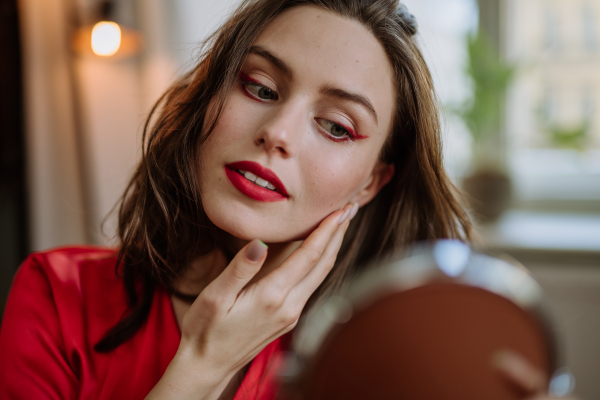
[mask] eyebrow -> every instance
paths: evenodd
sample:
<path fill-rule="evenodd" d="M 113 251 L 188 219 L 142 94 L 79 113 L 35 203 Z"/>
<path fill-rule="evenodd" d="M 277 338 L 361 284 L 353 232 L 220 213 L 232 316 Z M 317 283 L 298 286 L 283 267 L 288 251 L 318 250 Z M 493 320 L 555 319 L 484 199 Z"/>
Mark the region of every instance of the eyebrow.
<path fill-rule="evenodd" d="M 257 45 L 251 47 L 249 53 L 255 54 L 262 57 L 268 61 L 281 72 L 288 77 L 292 77 L 292 73 L 291 69 L 284 61 L 277 57 L 265 48 L 261 46 L 255 46 Z"/>
<path fill-rule="evenodd" d="M 378 117 L 374 107 L 368 98 L 360 94 L 355 93 L 351 93 L 343 89 L 327 86 L 320 90 L 322 94 L 330 96 L 335 97 L 353 102 L 363 106 L 374 118 L 377 124 L 378 122 Z"/>
<path fill-rule="evenodd" d="M 377 124 L 378 122 L 378 117 L 372 102 L 366 97 L 360 94 L 352 93 L 342 89 L 331 86 L 326 86 L 320 90 L 320 93 L 326 95 L 353 102 L 363 106 L 374 118 Z M 265 48 L 261 46 L 254 45 L 250 49 L 249 53 L 257 55 L 265 59 L 286 76 L 290 78 L 292 77 L 292 69 L 282 60 Z"/>

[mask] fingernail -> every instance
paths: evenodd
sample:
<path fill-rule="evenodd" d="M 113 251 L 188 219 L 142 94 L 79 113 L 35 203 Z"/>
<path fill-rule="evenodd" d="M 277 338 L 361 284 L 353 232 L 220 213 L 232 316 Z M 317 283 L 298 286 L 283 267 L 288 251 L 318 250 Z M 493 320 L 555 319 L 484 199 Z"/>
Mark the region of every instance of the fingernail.
<path fill-rule="evenodd" d="M 350 219 L 352 220 L 356 215 L 359 209 L 359 204 L 355 202 L 351 210 Z"/>
<path fill-rule="evenodd" d="M 339 225 L 343 224 L 348 218 L 351 212 L 351 210 L 350 208 L 346 208 L 345 212 L 343 213 L 338 222 Z"/>
<path fill-rule="evenodd" d="M 254 239 L 246 249 L 246 256 L 249 261 L 255 262 L 261 259 L 266 253 L 269 247 L 259 239 Z"/>

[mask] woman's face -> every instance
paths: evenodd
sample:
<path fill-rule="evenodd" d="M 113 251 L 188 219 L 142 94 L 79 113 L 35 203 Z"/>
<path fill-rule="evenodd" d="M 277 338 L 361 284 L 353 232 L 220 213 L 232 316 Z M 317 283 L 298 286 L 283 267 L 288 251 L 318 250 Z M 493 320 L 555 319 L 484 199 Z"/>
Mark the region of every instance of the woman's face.
<path fill-rule="evenodd" d="M 391 128 L 395 99 L 392 68 L 383 48 L 372 34 L 361 24 L 316 7 L 304 6 L 286 11 L 273 20 L 257 38 L 239 73 L 239 82 L 231 91 L 215 128 L 200 150 L 199 181 L 204 210 L 213 223 L 234 236 L 246 240 L 259 238 L 266 242 L 286 242 L 304 238 L 329 214 L 347 204 L 357 202 L 362 206 L 372 199 L 393 174 L 393 167 L 380 164 L 377 158 Z"/>

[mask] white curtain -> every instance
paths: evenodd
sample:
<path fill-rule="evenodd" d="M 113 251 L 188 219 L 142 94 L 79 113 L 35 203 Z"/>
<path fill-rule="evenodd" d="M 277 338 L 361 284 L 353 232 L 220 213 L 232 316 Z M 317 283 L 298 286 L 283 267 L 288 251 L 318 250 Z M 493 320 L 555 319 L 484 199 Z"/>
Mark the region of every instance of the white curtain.
<path fill-rule="evenodd" d="M 141 128 L 152 104 L 177 76 L 191 66 L 196 45 L 235 8 L 239 0 L 120 0 L 115 3 L 116 20 L 133 25 L 141 31 L 145 44 L 142 53 L 129 59 L 116 59 L 74 55 L 69 49 L 75 14 L 88 22 L 93 20 L 92 12 L 98 7 L 98 0 L 19 0 L 24 69 L 26 133 L 31 249 L 36 250 L 76 243 L 110 245 L 115 234 L 116 216 L 108 214 L 121 195 L 140 155 Z M 99 228 L 107 215 L 104 232 Z"/>
<path fill-rule="evenodd" d="M 82 169 L 80 165 L 74 108 L 73 84 L 70 73 L 67 35 L 66 0 L 20 0 L 19 8 L 22 42 L 28 187 L 31 248 L 35 250 L 71 243 L 86 243 L 85 211 Z"/>
<path fill-rule="evenodd" d="M 152 104 L 174 79 L 176 68 L 173 56 L 165 46 L 170 40 L 169 26 L 173 24 L 168 11 L 172 4 L 166 0 L 123 0 L 116 4 L 116 20 L 123 19 L 131 23 L 136 22 L 145 39 L 145 47 L 141 54 L 127 59 L 117 59 L 73 54 L 70 48 L 76 14 L 86 22 L 95 19 L 91 13 L 99 6 L 96 0 L 19 0 L 19 9 L 23 52 L 27 159 L 31 247 L 34 251 L 69 244 L 114 244 L 116 215 L 109 213 L 120 197 L 139 157 L 141 130 L 145 118 Z M 104 230 L 100 229 L 104 220 Z"/>

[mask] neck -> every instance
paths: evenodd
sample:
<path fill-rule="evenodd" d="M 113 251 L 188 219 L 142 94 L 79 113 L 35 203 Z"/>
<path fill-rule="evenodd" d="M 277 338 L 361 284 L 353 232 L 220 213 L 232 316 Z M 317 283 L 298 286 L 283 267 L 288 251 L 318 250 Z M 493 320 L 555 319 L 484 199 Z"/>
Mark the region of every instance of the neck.
<path fill-rule="evenodd" d="M 199 294 L 203 289 L 221 274 L 228 264 L 225 256 L 220 249 L 217 248 L 206 255 L 197 258 L 191 262 L 189 266 L 173 284 L 173 289 L 181 293 L 193 295 Z M 251 281 L 256 281 L 275 269 L 294 251 L 301 245 L 302 241 L 296 241 L 285 243 L 274 243 L 268 244 L 269 248 L 267 258 L 261 269 Z M 240 241 L 240 243 L 236 243 L 236 247 L 240 249 L 249 242 Z"/>

